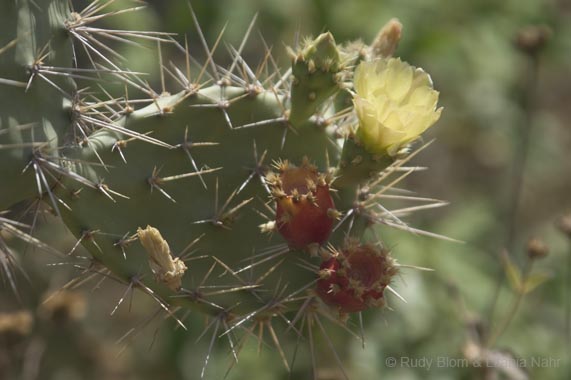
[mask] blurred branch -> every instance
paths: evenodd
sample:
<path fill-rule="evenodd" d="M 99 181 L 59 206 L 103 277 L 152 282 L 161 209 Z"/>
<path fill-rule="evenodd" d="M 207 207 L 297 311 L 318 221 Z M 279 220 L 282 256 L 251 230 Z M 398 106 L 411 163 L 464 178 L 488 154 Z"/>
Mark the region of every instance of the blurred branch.
<path fill-rule="evenodd" d="M 516 47 L 528 57 L 527 79 L 525 84 L 523 104 L 524 112 L 524 119 L 520 129 L 519 140 L 514 153 L 513 164 L 513 170 L 510 184 L 509 199 L 505 214 L 506 231 L 504 247 L 509 255 L 513 251 L 517 233 L 519 207 L 530 144 L 530 138 L 533 126 L 533 121 L 536 110 L 536 101 L 539 66 L 539 54 L 551 35 L 551 30 L 544 26 L 529 26 L 520 30 L 515 41 Z M 505 280 L 505 271 L 500 267 L 497 277 L 494 291 L 488 314 L 488 322 L 491 326 L 494 317 L 502 286 Z"/>

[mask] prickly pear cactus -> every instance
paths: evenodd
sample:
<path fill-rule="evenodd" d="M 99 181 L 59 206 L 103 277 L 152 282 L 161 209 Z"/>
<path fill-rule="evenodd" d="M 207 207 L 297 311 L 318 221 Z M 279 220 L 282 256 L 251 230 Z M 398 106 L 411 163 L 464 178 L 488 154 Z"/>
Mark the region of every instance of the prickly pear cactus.
<path fill-rule="evenodd" d="M 340 46 L 329 32 L 305 41 L 301 47 L 289 50 L 291 68 L 277 69 L 267 50 L 261 67 L 250 67 L 240 55 L 244 44 L 232 51 L 232 65 L 220 68 L 212 59 L 218 40 L 211 49 L 198 28 L 196 34 L 207 50 L 207 60 L 197 66 L 184 39 L 164 33 L 107 30 L 97 26 L 100 19 L 133 10 L 107 11 L 108 2 L 95 1 L 82 10 L 72 10 L 67 0 L 7 1 L 0 17 L 0 211 L 22 201 L 41 201 L 60 217 L 91 255 L 84 272 L 109 277 L 125 285 L 126 293 L 136 289 L 148 294 L 163 312 L 183 327 L 187 313 L 201 313 L 209 317 L 208 328 L 214 338 L 228 339 L 235 357 L 254 329 L 268 329 L 272 342 L 287 368 L 291 361 L 279 340 L 306 337 L 313 357 L 313 333 L 325 332 L 320 317 L 344 323 L 349 315 L 385 305 L 391 281 L 400 267 L 374 230 L 378 223 L 422 234 L 399 219 L 414 210 L 442 204 L 395 190 L 400 181 L 415 170 L 406 165 L 415 153 L 413 147 L 419 135 L 439 119 L 438 96 L 427 73 L 393 57 L 402 26 L 394 20 L 384 27 L 370 47 L 358 42 Z M 162 89 L 152 89 L 142 73 L 133 72 L 109 42 L 134 43 L 142 39 L 156 42 Z M 0 228 L 46 250 L 51 249 L 31 236 L 25 225 L 0 216 Z M 10 269 L 14 253 L 0 239 L 0 257 L 11 284 L 15 284 Z M 181 66 L 163 64 L 162 47 L 175 47 L 183 57 Z M 390 211 L 383 205 L 386 199 L 426 203 Z M 275 334 L 287 328 L 295 334 Z M 167 90 L 165 77 L 175 85 Z"/>

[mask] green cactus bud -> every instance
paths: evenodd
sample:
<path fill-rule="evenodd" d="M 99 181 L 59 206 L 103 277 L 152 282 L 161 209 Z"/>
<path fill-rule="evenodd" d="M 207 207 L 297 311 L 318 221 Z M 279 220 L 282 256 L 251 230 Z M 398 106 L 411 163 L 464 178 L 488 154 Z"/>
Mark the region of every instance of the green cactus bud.
<path fill-rule="evenodd" d="M 331 33 L 323 33 L 314 40 L 306 42 L 301 50 L 295 53 L 290 51 L 290 55 L 292 59 L 292 71 L 293 77 L 291 93 L 291 108 L 288 120 L 293 126 L 298 127 L 318 111 L 325 101 L 341 88 L 340 77 L 343 66 L 337 46 Z"/>

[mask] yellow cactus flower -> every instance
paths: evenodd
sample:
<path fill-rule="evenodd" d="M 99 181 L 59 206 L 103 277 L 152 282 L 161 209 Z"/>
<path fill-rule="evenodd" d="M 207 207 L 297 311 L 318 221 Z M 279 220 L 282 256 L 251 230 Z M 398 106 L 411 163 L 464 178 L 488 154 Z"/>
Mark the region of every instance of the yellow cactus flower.
<path fill-rule="evenodd" d="M 397 58 L 389 58 L 360 63 L 355 72 L 354 81 L 354 87 L 356 94 L 353 100 L 359 121 L 359 126 L 357 130 L 357 137 L 369 153 L 395 155 L 399 148 L 415 139 L 439 119 L 442 109 L 437 107 L 439 92 L 434 90 L 430 76 L 420 68 L 416 68 Z"/>

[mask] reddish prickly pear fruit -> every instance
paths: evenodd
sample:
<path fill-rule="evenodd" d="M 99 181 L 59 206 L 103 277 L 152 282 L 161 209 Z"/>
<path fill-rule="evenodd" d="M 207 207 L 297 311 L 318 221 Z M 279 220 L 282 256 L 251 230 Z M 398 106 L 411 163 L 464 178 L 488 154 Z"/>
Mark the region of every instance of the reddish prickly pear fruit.
<path fill-rule="evenodd" d="M 362 244 L 351 241 L 340 251 L 332 252 L 332 256 L 321 264 L 319 273 L 320 277 L 317 283 L 316 292 L 324 302 L 337 308 L 340 313 L 349 313 L 361 311 L 373 307 L 383 307 L 384 303 L 383 291 L 389 284 L 392 277 L 396 274 L 397 270 L 393 260 L 387 251 L 370 244 Z"/>
<path fill-rule="evenodd" d="M 298 167 L 292 165 L 286 161 L 276 164 L 277 173 L 269 173 L 266 179 L 272 190 L 272 194 L 276 201 L 276 228 L 293 249 L 307 249 L 325 243 L 329 237 L 335 220 L 339 216 L 329 190 L 330 176 L 319 173 L 316 167 L 311 165 L 305 157 L 302 165 Z"/>

